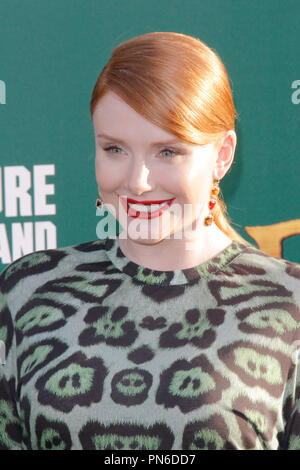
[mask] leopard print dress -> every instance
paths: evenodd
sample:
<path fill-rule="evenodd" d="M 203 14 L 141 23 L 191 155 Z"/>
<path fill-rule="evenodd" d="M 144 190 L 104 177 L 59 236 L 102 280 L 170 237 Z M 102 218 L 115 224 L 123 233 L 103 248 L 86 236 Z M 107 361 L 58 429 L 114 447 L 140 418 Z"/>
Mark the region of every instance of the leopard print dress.
<path fill-rule="evenodd" d="M 215 449 L 259 450 L 300 449 L 300 366 L 297 361 L 300 343 L 300 265 L 270 256 L 256 248 L 247 246 L 235 241 L 212 259 L 194 268 L 172 271 L 157 271 L 135 264 L 120 251 L 117 239 L 108 238 L 66 247 L 35 252 L 20 258 L 8 266 L 0 275 L 0 338 L 5 357 L 0 366 L 0 449 L 190 450 Z"/>

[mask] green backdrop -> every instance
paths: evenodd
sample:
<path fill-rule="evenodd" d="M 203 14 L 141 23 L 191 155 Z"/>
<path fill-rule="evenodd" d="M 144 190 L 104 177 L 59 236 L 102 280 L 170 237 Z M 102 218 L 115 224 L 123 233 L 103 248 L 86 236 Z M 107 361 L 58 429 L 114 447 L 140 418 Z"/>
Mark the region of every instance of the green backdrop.
<path fill-rule="evenodd" d="M 61 247 L 96 239 L 96 228 L 99 218 L 96 214 L 95 201 L 98 194 L 94 171 L 94 137 L 89 112 L 89 101 L 96 79 L 117 44 L 131 37 L 153 31 L 172 31 L 197 36 L 218 52 L 227 68 L 231 79 L 236 107 L 240 117 L 237 126 L 238 142 L 234 165 L 220 185 L 234 226 L 247 240 L 257 244 L 245 227 L 267 227 L 263 232 L 271 234 L 270 227 L 283 227 L 282 223 L 290 223 L 290 229 L 281 240 L 281 254 L 285 259 L 300 262 L 299 222 L 300 64 L 298 45 L 300 33 L 300 4 L 298 0 L 184 0 L 23 0 L 1 0 L 0 8 L 0 270 L 19 256 L 38 249 L 46 248 Z"/>

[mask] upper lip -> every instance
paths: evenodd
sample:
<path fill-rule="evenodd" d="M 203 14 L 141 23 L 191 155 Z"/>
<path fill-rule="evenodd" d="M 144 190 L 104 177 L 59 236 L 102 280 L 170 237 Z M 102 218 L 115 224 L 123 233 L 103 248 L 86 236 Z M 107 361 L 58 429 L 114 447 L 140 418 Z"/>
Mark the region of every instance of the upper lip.
<path fill-rule="evenodd" d="M 138 201 L 134 199 L 127 197 L 127 201 L 127 202 L 135 204 L 151 205 L 152 204 L 160 204 L 164 202 L 170 201 L 172 199 L 162 200 L 156 200 L 142 201 Z M 125 196 L 121 196 L 125 199 L 126 198 Z"/>

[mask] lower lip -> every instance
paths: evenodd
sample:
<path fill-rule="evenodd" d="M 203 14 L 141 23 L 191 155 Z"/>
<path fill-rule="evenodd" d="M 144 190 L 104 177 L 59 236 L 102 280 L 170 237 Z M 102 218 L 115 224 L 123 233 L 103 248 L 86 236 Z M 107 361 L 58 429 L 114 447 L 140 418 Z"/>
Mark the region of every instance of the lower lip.
<path fill-rule="evenodd" d="M 165 211 L 169 209 L 169 208 L 172 204 L 174 202 L 175 198 L 169 201 L 162 207 L 158 210 L 153 212 L 139 211 L 136 210 L 128 205 L 125 199 L 121 198 L 121 202 L 122 202 L 124 208 L 125 208 L 128 215 L 133 218 L 148 219 L 152 219 L 158 217 L 160 217 Z"/>

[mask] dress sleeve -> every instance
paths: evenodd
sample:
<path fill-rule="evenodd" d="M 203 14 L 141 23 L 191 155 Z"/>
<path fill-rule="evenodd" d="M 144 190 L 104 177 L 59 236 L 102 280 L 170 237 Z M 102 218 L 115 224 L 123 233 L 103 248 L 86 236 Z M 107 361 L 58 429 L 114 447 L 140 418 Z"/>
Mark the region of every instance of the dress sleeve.
<path fill-rule="evenodd" d="M 285 430 L 281 437 L 280 450 L 300 450 L 300 361 L 300 357 L 299 352 L 295 353 L 294 358 L 297 358 L 297 362 L 294 366 L 294 372 L 290 380 L 290 389 L 289 393 L 284 402 L 283 412 L 285 423 Z"/>
<path fill-rule="evenodd" d="M 7 304 L 7 300 L 5 295 L 1 289 L 1 284 L 3 280 L 2 274 L 0 277 L 0 450 L 20 450 L 24 448 L 22 445 L 22 426 L 18 411 L 17 384 L 16 350 L 15 337 L 12 317 Z"/>
<path fill-rule="evenodd" d="M 284 430 L 279 436 L 279 450 L 300 450 L 300 320 L 298 324 L 292 345 L 291 364 L 290 370 L 288 376 L 286 388 L 283 399 L 283 405 L 282 414 L 284 425 Z M 300 316 L 300 308 L 299 310 L 299 318 Z"/>
<path fill-rule="evenodd" d="M 284 396 L 282 414 L 284 426 L 283 431 L 279 437 L 279 449 L 286 450 L 300 450 L 300 265 L 286 261 L 286 272 L 289 276 L 289 281 L 293 280 L 290 290 L 292 291 L 295 303 L 294 318 L 296 322 L 292 343 L 291 341 L 291 365 L 287 380 L 287 385 Z"/>

